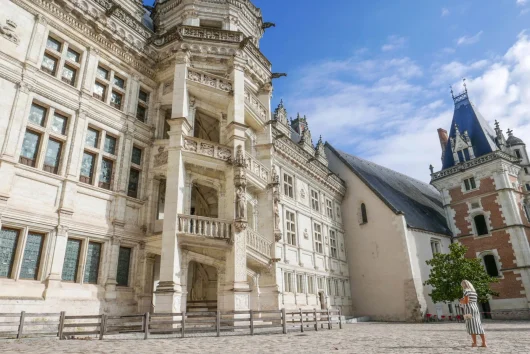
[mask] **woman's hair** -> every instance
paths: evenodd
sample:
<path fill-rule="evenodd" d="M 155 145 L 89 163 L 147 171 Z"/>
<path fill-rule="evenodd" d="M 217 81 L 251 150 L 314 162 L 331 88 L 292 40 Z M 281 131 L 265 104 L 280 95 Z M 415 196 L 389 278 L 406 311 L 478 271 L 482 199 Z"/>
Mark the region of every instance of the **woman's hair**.
<path fill-rule="evenodd" d="M 473 285 L 467 280 L 463 280 L 461 283 L 461 287 L 465 290 L 469 290 L 475 292 L 477 292 L 476 291 Z"/>

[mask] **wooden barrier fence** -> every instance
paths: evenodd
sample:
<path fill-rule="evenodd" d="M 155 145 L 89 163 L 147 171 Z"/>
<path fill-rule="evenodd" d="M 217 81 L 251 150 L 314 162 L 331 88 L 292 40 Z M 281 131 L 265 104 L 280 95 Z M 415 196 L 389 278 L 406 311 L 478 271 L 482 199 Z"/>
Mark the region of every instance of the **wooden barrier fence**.
<path fill-rule="evenodd" d="M 300 310 L 296 311 L 281 309 L 283 310 L 253 311 L 237 311 L 225 312 L 217 311 L 170 313 L 149 313 L 134 315 L 110 316 L 105 314 L 97 315 L 90 315 L 68 316 L 64 311 L 59 313 L 0 313 L 0 338 L 14 338 L 18 339 L 30 337 L 52 336 L 61 339 L 73 338 L 81 336 L 97 335 L 101 341 L 105 335 L 142 333 L 144 339 L 148 339 L 151 335 L 162 334 L 166 335 L 175 334 L 183 338 L 188 334 L 203 333 L 210 333 L 220 337 L 222 332 L 236 332 L 240 334 L 254 335 L 264 329 L 281 329 L 284 335 L 289 331 L 299 331 L 303 332 L 307 329 L 317 330 L 326 328 L 331 331 L 336 324 L 341 330 L 343 325 L 341 310 Z"/>

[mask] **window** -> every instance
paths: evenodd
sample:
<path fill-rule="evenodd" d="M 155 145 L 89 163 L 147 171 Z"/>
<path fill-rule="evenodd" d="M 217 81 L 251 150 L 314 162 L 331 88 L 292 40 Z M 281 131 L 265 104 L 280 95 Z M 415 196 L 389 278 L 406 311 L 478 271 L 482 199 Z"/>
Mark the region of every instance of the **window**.
<path fill-rule="evenodd" d="M 47 41 L 41 64 L 41 70 L 55 77 L 72 86 L 76 86 L 77 80 L 77 74 L 80 69 L 80 60 L 81 56 L 80 51 L 75 49 L 69 44 L 51 36 L 47 40 Z"/>
<path fill-rule="evenodd" d="M 147 118 L 147 113 L 149 97 L 149 93 L 148 93 L 140 88 L 138 99 L 136 118 L 142 122 L 146 122 Z"/>
<path fill-rule="evenodd" d="M 366 207 L 364 203 L 362 203 L 361 206 L 361 214 L 362 224 L 366 224 L 368 222 L 367 215 Z"/>
<path fill-rule="evenodd" d="M 529 173 L 529 171 L 527 167 L 524 167 L 524 171 L 527 176 Z"/>
<path fill-rule="evenodd" d="M 297 283 L 297 293 L 304 293 L 305 291 L 304 277 L 302 274 L 298 274 L 296 275 Z"/>
<path fill-rule="evenodd" d="M 313 276 L 309 276 L 307 277 L 308 285 L 308 293 L 311 294 L 316 294 L 315 288 L 315 284 L 314 282 L 315 280 Z"/>
<path fill-rule="evenodd" d="M 521 159 L 522 157 L 521 153 L 519 149 L 515 149 L 514 151 L 517 158 Z"/>
<path fill-rule="evenodd" d="M 326 213 L 329 218 L 333 219 L 333 210 L 332 201 L 328 199 L 326 199 Z"/>
<path fill-rule="evenodd" d="M 284 194 L 289 197 L 293 198 L 293 177 L 287 174 L 284 174 L 283 176 Z"/>
<path fill-rule="evenodd" d="M 120 247 L 119 252 L 117 272 L 116 280 L 118 286 L 128 286 L 129 284 L 130 259 L 131 257 L 131 248 Z"/>
<path fill-rule="evenodd" d="M 106 67 L 101 64 L 97 67 L 96 78 L 94 83 L 93 96 L 94 97 L 102 101 L 119 110 L 123 110 L 123 100 L 125 96 L 126 80 L 112 69 Z"/>
<path fill-rule="evenodd" d="M 34 102 L 30 109 L 30 113 L 28 119 L 28 125 L 25 133 L 19 160 L 20 163 L 31 167 L 41 168 L 45 171 L 55 174 L 59 174 L 59 169 L 64 145 L 67 139 L 66 134 L 68 118 L 61 114 L 51 107 L 46 108 Z"/>
<path fill-rule="evenodd" d="M 325 284 L 324 286 L 325 280 L 326 279 L 319 277 L 317 281 L 318 285 L 318 290 L 324 290 L 325 288 Z"/>
<path fill-rule="evenodd" d="M 491 276 L 492 277 L 499 277 L 499 272 L 495 258 L 495 256 L 491 254 L 490 254 L 483 256 L 483 260 L 484 264 L 487 274 Z"/>
<path fill-rule="evenodd" d="M 480 214 L 481 215 L 476 215 L 474 218 L 475 227 L 476 229 L 477 235 L 484 235 L 488 234 L 488 229 L 484 215 Z"/>
<path fill-rule="evenodd" d="M 86 260 L 85 264 L 84 283 L 97 284 L 98 278 L 101 250 L 101 244 L 94 242 L 89 242 L 87 252 Z"/>
<path fill-rule="evenodd" d="M 19 233 L 20 231 L 6 228 L 2 228 L 0 231 L 0 278 L 11 278 L 17 245 L 18 245 Z"/>
<path fill-rule="evenodd" d="M 334 288 L 334 293 L 336 296 L 340 296 L 341 295 L 340 290 L 339 284 L 339 280 L 335 279 L 334 283 L 335 289 Z"/>
<path fill-rule="evenodd" d="M 464 180 L 465 190 L 467 191 L 471 190 L 476 189 L 476 185 L 474 177 L 470 177 L 472 178 L 466 179 Z"/>
<path fill-rule="evenodd" d="M 28 279 L 37 280 L 38 276 L 40 261 L 42 250 L 44 235 L 35 233 L 29 232 L 27 236 L 20 272 L 20 279 Z"/>
<path fill-rule="evenodd" d="M 333 230 L 329 230 L 330 238 L 330 245 L 331 255 L 332 257 L 337 258 L 337 247 L 336 232 Z"/>
<path fill-rule="evenodd" d="M 318 212 L 319 210 L 319 195 L 317 191 L 311 190 L 311 201 L 312 209 Z"/>
<path fill-rule="evenodd" d="M 135 198 L 138 198 L 138 193 L 140 177 L 141 170 L 142 154 L 142 149 L 135 147 L 133 147 L 131 159 L 131 166 L 129 175 L 128 192 L 128 196 Z"/>
<path fill-rule="evenodd" d="M 291 212 L 286 210 L 285 217 L 286 215 L 286 225 L 287 243 L 291 245 L 296 246 L 296 233 L 295 218 L 295 214 Z"/>
<path fill-rule="evenodd" d="M 318 253 L 323 254 L 323 250 L 322 235 L 321 228 L 322 228 L 320 224 L 314 223 L 314 227 L 315 251 Z"/>
<path fill-rule="evenodd" d="M 73 239 L 68 238 L 67 242 L 65 256 L 63 265 L 62 274 L 62 281 L 75 282 L 77 281 L 77 274 L 78 270 L 81 247 L 81 240 Z"/>
<path fill-rule="evenodd" d="M 293 274 L 289 272 L 284 272 L 284 292 L 293 292 Z"/>
<path fill-rule="evenodd" d="M 439 240 L 433 240 L 435 239 L 431 240 L 431 248 L 433 256 L 436 254 L 441 253 L 441 244 Z"/>
<path fill-rule="evenodd" d="M 329 296 L 333 295 L 332 292 L 332 279 L 328 278 L 327 281 L 327 293 Z"/>
<path fill-rule="evenodd" d="M 85 142 L 85 150 L 83 156 L 80 174 L 80 181 L 92 185 L 96 183 L 95 176 L 97 176 L 97 186 L 108 190 L 112 190 L 114 167 L 116 162 L 117 154 L 118 139 L 105 131 L 90 127 L 87 130 Z M 99 158 L 101 162 L 99 163 Z"/>
<path fill-rule="evenodd" d="M 530 184 L 527 183 L 525 186 L 527 191 L 530 191 Z"/>

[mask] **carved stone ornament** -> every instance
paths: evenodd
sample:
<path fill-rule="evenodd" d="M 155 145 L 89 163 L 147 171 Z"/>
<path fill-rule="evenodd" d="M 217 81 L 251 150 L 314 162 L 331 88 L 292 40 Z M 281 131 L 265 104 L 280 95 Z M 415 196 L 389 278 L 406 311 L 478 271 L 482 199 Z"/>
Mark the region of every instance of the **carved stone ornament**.
<path fill-rule="evenodd" d="M 325 244 L 328 245 L 329 243 L 328 237 L 326 235 L 325 240 Z"/>
<path fill-rule="evenodd" d="M 236 151 L 236 155 L 234 161 L 234 166 L 239 167 L 246 168 L 247 166 L 247 165 L 242 147 L 241 145 L 238 145 Z"/>
<path fill-rule="evenodd" d="M 288 125 L 287 112 L 284 106 L 283 101 L 282 99 L 280 102 L 280 103 L 274 112 L 274 120 L 275 120 L 285 125 Z"/>
<path fill-rule="evenodd" d="M 306 194 L 305 189 L 301 188 L 300 193 L 301 198 L 304 199 L 305 199 Z"/>
<path fill-rule="evenodd" d="M 15 31 L 17 27 L 17 25 L 14 21 L 7 19 L 5 25 L 0 25 L 0 35 L 10 41 L 16 44 L 17 46 L 19 43 L 19 38 Z"/>
<path fill-rule="evenodd" d="M 309 239 L 309 235 L 307 229 L 308 228 L 304 229 L 304 231 L 303 235 L 305 239 Z"/>
<path fill-rule="evenodd" d="M 234 223 L 235 232 L 240 233 L 246 230 L 247 228 L 248 223 L 246 221 L 242 220 L 236 220 Z"/>
<path fill-rule="evenodd" d="M 283 235 L 282 235 L 281 231 L 276 232 L 274 234 L 276 243 L 277 242 L 279 242 L 282 238 Z"/>
<path fill-rule="evenodd" d="M 168 160 L 168 151 L 165 151 L 164 147 L 160 146 L 158 150 L 158 154 L 155 155 L 154 160 L 155 158 L 154 165 L 156 167 L 167 164 Z"/>

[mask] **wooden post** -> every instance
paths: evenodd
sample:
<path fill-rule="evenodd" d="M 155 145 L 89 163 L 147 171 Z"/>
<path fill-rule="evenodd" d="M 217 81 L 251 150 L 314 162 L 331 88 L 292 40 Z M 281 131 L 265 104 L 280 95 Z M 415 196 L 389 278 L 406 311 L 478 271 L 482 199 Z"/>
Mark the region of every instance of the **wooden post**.
<path fill-rule="evenodd" d="M 329 331 L 332 327 L 331 326 L 331 320 L 330 311 L 328 307 L 327 311 L 327 315 L 328 327 Z"/>
<path fill-rule="evenodd" d="M 106 314 L 102 314 L 101 316 L 100 327 L 100 333 L 99 340 L 103 340 L 104 335 L 106 327 L 106 322 L 107 316 Z"/>
<path fill-rule="evenodd" d="M 150 313 L 148 312 L 146 312 L 144 316 L 143 322 L 144 332 L 144 340 L 148 339 L 149 335 L 149 331 Z"/>
<path fill-rule="evenodd" d="M 22 337 L 24 324 L 25 316 L 25 311 L 21 311 L 20 320 L 17 336 L 17 339 L 20 339 Z"/>
<path fill-rule="evenodd" d="M 249 311 L 250 315 L 250 335 L 254 335 L 254 327 L 253 314 L 253 310 L 251 310 Z"/>
<path fill-rule="evenodd" d="M 286 309 L 284 308 L 282 308 L 282 320 L 283 330 L 283 334 L 287 334 L 287 326 L 286 313 Z"/>
<path fill-rule="evenodd" d="M 315 331 L 318 331 L 318 320 L 316 308 L 314 308 L 314 313 L 315 327 Z"/>
<path fill-rule="evenodd" d="M 342 316 L 341 309 L 339 309 L 339 329 L 342 329 Z"/>
<path fill-rule="evenodd" d="M 216 317 L 216 327 L 217 337 L 220 337 L 221 318 L 220 310 L 217 310 Z"/>
<path fill-rule="evenodd" d="M 65 311 L 62 311 L 60 314 L 59 325 L 58 330 L 58 334 L 59 340 L 63 340 L 63 335 L 65 320 Z"/>
<path fill-rule="evenodd" d="M 299 310 L 300 318 L 300 324 L 301 332 L 304 332 L 304 329 L 303 314 L 301 307 Z"/>
<path fill-rule="evenodd" d="M 184 338 L 185 336 L 185 326 L 186 312 L 184 312 L 186 311 L 182 312 L 181 329 L 181 337 Z"/>

